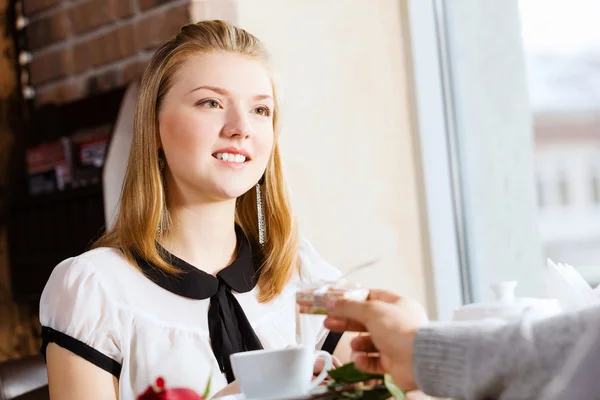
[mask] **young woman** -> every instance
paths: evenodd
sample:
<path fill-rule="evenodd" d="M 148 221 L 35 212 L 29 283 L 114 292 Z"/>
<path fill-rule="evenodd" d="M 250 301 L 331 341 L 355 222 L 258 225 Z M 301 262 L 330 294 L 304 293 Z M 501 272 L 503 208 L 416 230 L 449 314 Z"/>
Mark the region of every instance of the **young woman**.
<path fill-rule="evenodd" d="M 299 240 L 285 189 L 278 145 L 279 103 L 267 52 L 254 35 L 221 21 L 206 21 L 182 27 L 181 32 L 157 51 L 143 75 L 135 116 L 133 141 L 116 224 L 97 242 L 94 249 L 57 265 L 41 297 L 40 314 L 52 399 L 134 399 L 161 375 L 169 386 L 186 386 L 201 392 L 212 375 L 212 393 L 237 391 L 228 356 L 236 352 L 265 348 L 281 348 L 302 343 L 328 350 L 345 362 L 351 349 L 323 327 L 323 317 L 295 314 L 295 286 L 303 281 L 336 279 L 340 273 L 320 258 L 307 241 Z"/>

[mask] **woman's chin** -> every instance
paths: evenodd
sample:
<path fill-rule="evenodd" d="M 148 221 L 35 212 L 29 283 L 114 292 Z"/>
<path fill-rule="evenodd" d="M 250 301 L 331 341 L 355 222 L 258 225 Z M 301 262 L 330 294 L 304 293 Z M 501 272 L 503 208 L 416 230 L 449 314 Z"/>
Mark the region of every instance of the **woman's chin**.
<path fill-rule="evenodd" d="M 236 199 L 243 195 L 252 189 L 253 185 L 250 186 L 233 185 L 229 186 L 220 186 L 218 189 L 218 195 L 217 197 L 225 201 L 228 200 Z"/>
<path fill-rule="evenodd" d="M 207 201 L 212 202 L 234 200 L 248 192 L 255 186 L 258 179 L 227 179 L 228 177 L 221 179 L 203 179 L 199 176 L 195 177 L 186 178 L 188 184 L 184 186 L 182 184 L 182 189 L 185 189 L 184 193 L 188 193 L 183 196 L 192 199 Z M 171 185 L 172 188 L 178 185 Z M 166 188 L 169 188 L 169 183 Z"/>

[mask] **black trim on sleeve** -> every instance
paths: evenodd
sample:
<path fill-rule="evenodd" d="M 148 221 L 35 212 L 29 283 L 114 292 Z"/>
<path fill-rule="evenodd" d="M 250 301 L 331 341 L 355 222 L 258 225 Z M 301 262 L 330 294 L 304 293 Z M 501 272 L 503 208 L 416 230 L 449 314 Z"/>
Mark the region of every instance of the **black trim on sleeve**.
<path fill-rule="evenodd" d="M 330 331 L 327 336 L 322 347 L 322 350 L 326 351 L 329 353 L 333 355 L 334 351 L 337 346 L 337 345 L 343 334 L 343 332 L 336 332 Z"/>
<path fill-rule="evenodd" d="M 120 376 L 122 367 L 121 364 L 109 357 L 90 346 L 68 335 L 48 327 L 42 326 L 42 341 L 41 352 L 45 359 L 46 356 L 46 349 L 49 343 L 55 343 L 60 346 L 83 358 L 102 369 L 112 374 L 118 379 Z"/>

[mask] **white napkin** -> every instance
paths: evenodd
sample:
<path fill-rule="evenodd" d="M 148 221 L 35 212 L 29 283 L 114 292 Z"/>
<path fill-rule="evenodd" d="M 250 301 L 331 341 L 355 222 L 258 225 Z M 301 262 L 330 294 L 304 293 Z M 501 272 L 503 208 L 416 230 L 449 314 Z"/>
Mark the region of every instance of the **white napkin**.
<path fill-rule="evenodd" d="M 556 264 L 549 259 L 547 260 L 546 281 L 546 287 L 549 298 L 554 298 L 558 300 L 563 310 L 571 310 L 580 308 L 600 302 L 600 291 L 595 292 L 576 269 L 567 264 Z"/>
<path fill-rule="evenodd" d="M 595 295 L 600 299 L 600 284 L 594 289 L 593 290 Z"/>

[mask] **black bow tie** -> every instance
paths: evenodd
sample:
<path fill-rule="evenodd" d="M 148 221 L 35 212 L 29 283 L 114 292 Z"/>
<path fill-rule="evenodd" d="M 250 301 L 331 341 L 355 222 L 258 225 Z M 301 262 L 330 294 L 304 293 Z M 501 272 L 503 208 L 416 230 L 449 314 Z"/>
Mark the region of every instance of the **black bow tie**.
<path fill-rule="evenodd" d="M 210 298 L 210 308 L 208 314 L 209 329 L 212 349 L 222 372 L 226 374 L 227 382 L 232 382 L 235 378 L 231 366 L 230 359 L 230 355 L 245 351 L 262 349 L 263 347 L 260 341 L 256 335 L 242 308 L 231 291 L 224 282 L 220 282 L 219 287 L 216 294 Z"/>
<path fill-rule="evenodd" d="M 249 240 L 242 232 L 240 228 L 236 226 L 237 244 L 236 259 L 228 266 L 219 272 L 215 277 L 201 270 L 160 248 L 167 261 L 179 269 L 183 273 L 175 275 L 166 274 L 138 256 L 136 260 L 147 277 L 163 288 L 171 292 L 187 298 L 199 300 L 210 298 L 210 306 L 208 314 L 208 323 L 212 349 L 221 371 L 226 377 L 229 383 L 235 379 L 230 362 L 230 355 L 239 352 L 262 349 L 262 345 L 240 305 L 232 292 L 245 293 L 250 291 L 257 285 L 259 260 L 253 252 Z"/>

